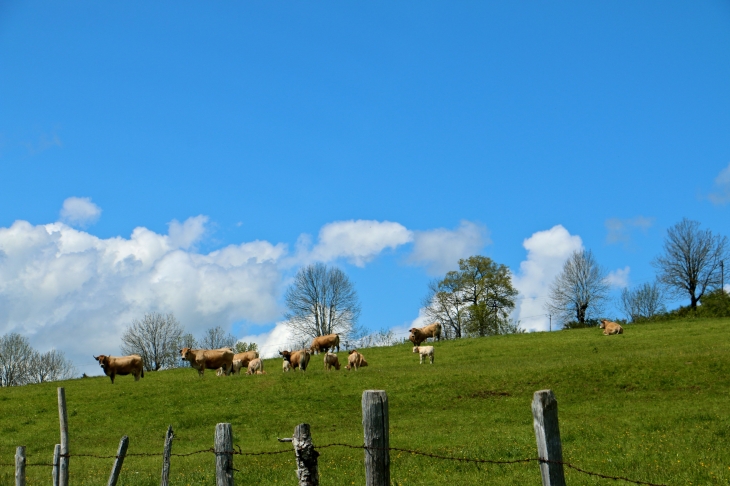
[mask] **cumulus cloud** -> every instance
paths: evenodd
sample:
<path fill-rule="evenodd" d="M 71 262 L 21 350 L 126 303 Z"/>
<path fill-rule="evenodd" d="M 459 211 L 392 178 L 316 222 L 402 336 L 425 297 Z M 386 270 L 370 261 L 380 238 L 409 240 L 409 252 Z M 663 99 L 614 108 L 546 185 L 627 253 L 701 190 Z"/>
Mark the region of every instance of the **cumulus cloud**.
<path fill-rule="evenodd" d="M 168 225 L 168 233 L 172 244 L 178 248 L 189 249 L 203 237 L 206 231 L 205 225 L 208 221 L 208 216 L 199 215 L 199 216 L 188 218 L 185 222 L 181 223 L 176 220 L 171 221 Z"/>
<path fill-rule="evenodd" d="M 413 249 L 409 259 L 411 263 L 425 266 L 429 274 L 436 275 L 443 274 L 451 270 L 455 270 L 459 259 L 468 257 L 479 253 L 490 241 L 486 227 L 469 221 L 462 221 L 459 227 L 454 230 L 450 230 L 442 228 L 426 231 L 414 231 L 413 236 Z"/>
<path fill-rule="evenodd" d="M 625 268 L 612 271 L 606 276 L 606 281 L 610 286 L 622 289 L 629 287 L 629 279 L 630 267 L 626 266 Z"/>
<path fill-rule="evenodd" d="M 326 262 L 342 258 L 357 266 L 362 267 L 385 249 L 394 249 L 399 246 L 408 243 L 412 240 L 412 232 L 400 224 L 387 221 L 382 222 L 370 220 L 350 220 L 330 223 L 323 226 L 319 233 L 318 241 L 307 257 L 312 260 Z M 300 244 L 306 245 L 306 240 L 300 240 Z"/>
<path fill-rule="evenodd" d="M 621 243 L 628 244 L 631 238 L 631 232 L 635 229 L 639 229 L 645 233 L 654 223 L 654 218 L 649 218 L 641 216 L 634 217 L 636 218 L 627 219 L 611 218 L 605 221 L 605 226 L 607 230 L 606 243 L 611 244 Z"/>
<path fill-rule="evenodd" d="M 715 190 L 708 195 L 708 197 L 713 204 L 719 205 L 723 205 L 730 202 L 730 164 L 725 168 L 723 169 L 715 179 L 714 182 Z"/>
<path fill-rule="evenodd" d="M 293 349 L 296 341 L 294 336 L 291 332 L 285 321 L 281 322 L 277 322 L 272 329 L 266 332 L 255 335 L 249 335 L 242 337 L 239 341 L 250 343 L 253 342 L 257 344 L 260 356 L 265 359 L 279 357 L 278 352 L 286 349 L 290 350 Z"/>
<path fill-rule="evenodd" d="M 70 197 L 64 200 L 60 215 L 62 221 L 72 226 L 84 227 L 97 221 L 100 216 L 102 211 L 100 207 L 93 203 L 89 197 Z"/>
<path fill-rule="evenodd" d="M 229 246 L 205 255 L 180 249 L 192 242 L 200 232 L 201 220 L 192 217 L 166 236 L 137 227 L 129 238 L 118 237 L 102 239 L 62 223 L 35 226 L 20 220 L 8 228 L 0 228 L 0 334 L 15 331 L 30 337 L 34 345 L 40 349 L 63 349 L 85 372 L 98 372 L 98 367 L 87 368 L 89 353 L 118 353 L 120 332 L 133 320 L 150 311 L 173 312 L 188 331 L 199 334 L 208 327 L 240 321 L 265 322 L 273 320 L 281 313 L 277 301 L 281 291 L 282 272 L 277 264 L 286 253 L 286 246 L 258 241 Z"/>
<path fill-rule="evenodd" d="M 537 232 L 523 241 L 523 246 L 527 251 L 527 258 L 520 265 L 519 271 L 515 274 L 513 282 L 515 287 L 519 292 L 519 298 L 514 315 L 521 323 L 522 328 L 533 331 L 543 331 L 549 329 L 549 320 L 545 310 L 549 286 L 562 269 L 564 263 L 573 252 L 584 248 L 580 236 L 570 234 L 562 225 L 557 225 L 550 229 Z"/>

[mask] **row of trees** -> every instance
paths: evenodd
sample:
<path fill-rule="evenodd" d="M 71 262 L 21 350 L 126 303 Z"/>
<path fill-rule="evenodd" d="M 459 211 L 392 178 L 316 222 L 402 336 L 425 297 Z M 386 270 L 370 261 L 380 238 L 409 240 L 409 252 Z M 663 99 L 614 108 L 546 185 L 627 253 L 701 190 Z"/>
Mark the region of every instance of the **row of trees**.
<path fill-rule="evenodd" d="M 726 298 L 726 293 L 720 289 L 725 279 L 724 262 L 730 256 L 727 237 L 701 229 L 698 222 L 685 219 L 668 229 L 662 253 L 652 263 L 657 271 L 657 281 L 622 291 L 618 305 L 631 322 L 666 313 L 665 302 L 668 297 L 688 298 L 693 311 L 703 299 Z M 473 256 L 459 261 L 458 269 L 447 273 L 444 278 L 431 281 L 423 305 L 428 318 L 442 323 L 446 337 L 455 338 L 520 332 L 519 324 L 509 318 L 514 309 L 518 292 L 513 286 L 511 272 L 507 267 L 483 256 Z M 358 338 L 357 320 L 360 313 L 360 305 L 353 285 L 342 270 L 317 263 L 300 268 L 286 293 L 285 300 L 289 310 L 286 316 L 289 327 L 301 344 L 316 336 L 337 333 L 354 340 Z M 546 310 L 566 327 L 580 327 L 597 324 L 609 301 L 609 287 L 606 270 L 600 266 L 590 250 L 577 250 L 569 257 L 558 276 L 550 285 Z M 389 342 L 394 339 L 382 332 L 378 335 L 370 335 L 370 341 Z"/>
<path fill-rule="evenodd" d="M 54 349 L 44 353 L 39 352 L 32 348 L 27 338 L 17 333 L 10 333 L 0 337 L 0 386 L 6 387 L 68 379 L 75 376 L 76 370 L 73 364 L 65 358 L 63 353 Z"/>
<path fill-rule="evenodd" d="M 212 327 L 206 330 L 200 339 L 196 339 L 192 334 L 186 332 L 172 313 L 164 314 L 154 312 L 145 314 L 143 318 L 132 321 L 131 325 L 123 332 L 121 351 L 125 354 L 139 354 L 143 359 L 146 371 L 155 371 L 163 369 L 169 369 L 189 365 L 181 360 L 179 350 L 185 347 L 194 348 L 215 349 L 223 347 L 230 347 L 236 352 L 248 351 L 257 349 L 257 345 L 253 343 L 238 342 L 237 338 L 219 326 Z"/>
<path fill-rule="evenodd" d="M 657 272 L 657 280 L 653 283 L 645 283 L 633 289 L 623 289 L 619 305 L 630 321 L 651 318 L 665 312 L 666 297 L 689 298 L 689 309 L 695 311 L 704 298 L 716 294 L 721 299 L 727 295 L 722 288 L 725 278 L 724 261 L 730 257 L 730 249 L 727 237 L 715 234 L 710 229 L 700 229 L 700 222 L 684 219 L 668 229 L 662 252 L 652 263 Z M 547 309 L 562 320 L 564 324 L 582 326 L 594 321 L 604 310 L 604 305 L 607 301 L 609 288 L 606 279 L 606 272 L 596 261 L 590 250 L 580 250 L 573 253 L 550 288 Z"/>

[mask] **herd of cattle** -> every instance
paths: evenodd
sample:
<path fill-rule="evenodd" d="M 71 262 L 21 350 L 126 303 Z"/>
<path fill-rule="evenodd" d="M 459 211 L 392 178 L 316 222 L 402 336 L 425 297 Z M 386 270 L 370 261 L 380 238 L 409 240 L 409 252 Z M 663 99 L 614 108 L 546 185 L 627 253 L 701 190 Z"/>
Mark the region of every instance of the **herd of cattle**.
<path fill-rule="evenodd" d="M 181 359 L 189 362 L 191 367 L 197 370 L 202 378 L 205 369 L 217 370 L 218 375 L 240 374 L 241 370 L 246 368 L 246 375 L 266 374 L 264 364 L 256 350 L 235 354 L 231 348 L 209 349 L 193 349 L 186 347 L 180 350 Z M 328 370 L 341 368 L 337 354 L 329 351 L 335 349 L 340 352 L 340 337 L 336 334 L 316 337 L 310 347 L 294 351 L 280 351 L 279 355 L 283 358 L 282 367 L 284 372 L 297 369 L 305 371 L 313 354 L 324 353 L 324 369 Z M 117 357 L 103 355 L 93 356 L 113 384 L 116 375 L 133 375 L 136 381 L 144 377 L 143 360 L 141 356 L 134 354 L 129 356 Z M 410 328 L 409 340 L 414 344 L 412 352 L 420 354 L 420 363 L 427 359 L 432 365 L 434 361 L 434 346 L 419 346 L 429 338 L 441 341 L 441 324 L 435 323 L 421 328 Z M 369 365 L 363 355 L 356 350 L 350 350 L 348 354 L 346 370 L 355 370 Z M 623 334 L 623 329 L 619 324 L 602 319 L 600 327 L 604 335 Z"/>

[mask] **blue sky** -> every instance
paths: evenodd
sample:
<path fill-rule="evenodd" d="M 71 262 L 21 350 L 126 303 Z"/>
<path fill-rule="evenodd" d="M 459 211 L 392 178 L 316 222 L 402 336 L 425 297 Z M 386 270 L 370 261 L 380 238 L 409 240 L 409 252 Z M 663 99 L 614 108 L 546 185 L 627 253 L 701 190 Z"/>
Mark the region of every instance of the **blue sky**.
<path fill-rule="evenodd" d="M 148 310 L 172 311 L 194 333 L 218 322 L 240 335 L 277 341 L 271 330 L 282 318 L 281 293 L 298 266 L 314 260 L 341 265 L 353 279 L 362 301 L 361 323 L 369 329 L 404 328 L 417 319 L 427 282 L 468 254 L 481 253 L 511 267 L 532 304 L 520 317 L 542 313 L 539 298 L 565 253 L 580 246 L 593 250 L 599 262 L 616 276 L 614 290 L 654 279 L 651 261 L 660 251 L 666 228 L 687 216 L 725 235 L 730 221 L 730 4 L 726 2 L 602 2 L 318 2 L 195 3 L 0 2 L 0 250 L 0 332 L 22 331 L 40 348 L 55 346 L 73 356 L 117 350 L 119 333 L 132 317 Z M 542 329 L 544 318 L 530 318 L 524 327 Z M 120 264 L 137 261 L 138 270 L 120 270 Z M 223 264 L 221 251 L 237 254 Z"/>

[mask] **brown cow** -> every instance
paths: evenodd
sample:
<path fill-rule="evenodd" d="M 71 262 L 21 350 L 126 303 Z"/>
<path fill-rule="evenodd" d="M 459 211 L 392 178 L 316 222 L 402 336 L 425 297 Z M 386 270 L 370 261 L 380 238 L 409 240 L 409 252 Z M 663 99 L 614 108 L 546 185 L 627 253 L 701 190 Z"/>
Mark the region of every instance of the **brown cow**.
<path fill-rule="evenodd" d="M 434 323 L 427 326 L 420 328 L 410 328 L 410 334 L 409 339 L 415 346 L 419 346 L 422 342 L 426 341 L 429 337 L 440 341 L 441 329 L 441 323 Z"/>
<path fill-rule="evenodd" d="M 259 358 L 255 358 L 249 362 L 248 367 L 246 374 L 248 375 L 259 374 L 264 374 L 264 368 L 263 361 Z"/>
<path fill-rule="evenodd" d="M 340 339 L 338 334 L 331 334 L 323 336 L 319 336 L 314 339 L 310 348 L 310 352 L 313 354 L 317 354 L 320 352 L 326 353 L 331 349 L 337 348 L 337 352 L 341 351 L 340 350 Z"/>
<path fill-rule="evenodd" d="M 327 352 L 325 355 L 324 360 L 324 364 L 325 370 L 329 371 L 334 366 L 336 370 L 340 370 L 341 366 L 339 362 L 337 354 Z"/>
<path fill-rule="evenodd" d="M 348 353 L 349 354 L 348 359 L 348 364 L 346 367 L 347 370 L 355 369 L 356 370 L 361 367 L 369 366 L 363 355 L 356 350 L 353 350 Z"/>
<path fill-rule="evenodd" d="M 107 376 L 109 376 L 113 385 L 116 375 L 126 375 L 130 374 L 134 375 L 135 381 L 139 381 L 140 377 L 144 377 L 144 365 L 141 356 L 134 354 L 129 356 L 119 357 L 108 356 L 104 355 L 94 356 L 94 359 L 97 360 Z"/>
<path fill-rule="evenodd" d="M 283 358 L 284 360 L 289 362 L 292 369 L 296 369 L 298 368 L 302 371 L 306 370 L 310 358 L 310 354 L 309 350 L 302 349 L 297 351 L 280 351 L 279 353 Z"/>
<path fill-rule="evenodd" d="M 604 329 L 603 334 L 606 335 L 619 334 L 623 334 L 623 330 L 622 326 L 615 322 L 612 322 L 602 318 L 599 328 Z"/>
<path fill-rule="evenodd" d="M 234 362 L 233 371 L 235 374 L 239 374 L 241 369 L 247 368 L 250 361 L 254 359 L 259 358 L 259 353 L 256 351 L 249 351 L 235 354 L 233 358 Z M 236 367 L 236 362 L 237 360 L 241 362 L 240 366 Z"/>
<path fill-rule="evenodd" d="M 203 376 L 205 369 L 214 369 L 223 368 L 224 374 L 229 375 L 232 369 L 234 353 L 228 348 L 224 348 L 212 350 L 196 349 L 191 349 L 187 347 L 180 349 L 181 359 L 189 361 L 191 365 L 194 369 L 198 370 L 199 376 Z"/>

